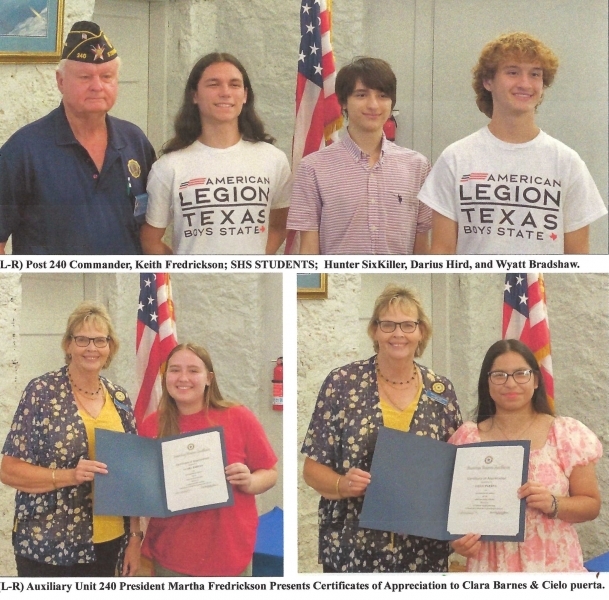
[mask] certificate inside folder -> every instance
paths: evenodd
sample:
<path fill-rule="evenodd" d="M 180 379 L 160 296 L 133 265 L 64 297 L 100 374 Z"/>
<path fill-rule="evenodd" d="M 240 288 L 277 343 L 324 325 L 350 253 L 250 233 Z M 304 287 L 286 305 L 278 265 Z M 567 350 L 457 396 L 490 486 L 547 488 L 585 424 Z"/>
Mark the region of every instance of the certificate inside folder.
<path fill-rule="evenodd" d="M 108 475 L 96 475 L 94 489 L 94 514 L 106 515 L 167 517 L 185 513 L 224 507 L 233 505 L 232 486 L 227 482 L 224 470 L 227 462 L 223 431 L 222 426 L 160 439 L 152 439 L 100 429 L 96 429 L 96 458 L 108 466 Z"/>
<path fill-rule="evenodd" d="M 530 441 L 485 442 L 456 446 L 427 437 L 380 427 L 371 468 L 371 482 L 367 489 L 360 519 L 360 527 L 443 540 L 456 539 L 468 533 L 481 533 L 483 541 L 523 541 L 526 501 L 517 499 L 517 489 L 527 481 Z"/>

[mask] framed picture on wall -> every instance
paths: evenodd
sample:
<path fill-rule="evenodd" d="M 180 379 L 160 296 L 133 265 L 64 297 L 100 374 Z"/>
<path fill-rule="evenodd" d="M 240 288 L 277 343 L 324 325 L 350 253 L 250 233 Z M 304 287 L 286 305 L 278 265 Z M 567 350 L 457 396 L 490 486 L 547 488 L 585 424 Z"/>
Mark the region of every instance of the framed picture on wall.
<path fill-rule="evenodd" d="M 63 37 L 63 26 L 64 0 L 1 0 L 0 5 L 0 62 L 7 63 L 51 63 L 60 61 Z"/>
<path fill-rule="evenodd" d="M 326 299 L 328 296 L 328 274 L 312 273 L 306 274 L 297 274 L 297 299 Z"/>

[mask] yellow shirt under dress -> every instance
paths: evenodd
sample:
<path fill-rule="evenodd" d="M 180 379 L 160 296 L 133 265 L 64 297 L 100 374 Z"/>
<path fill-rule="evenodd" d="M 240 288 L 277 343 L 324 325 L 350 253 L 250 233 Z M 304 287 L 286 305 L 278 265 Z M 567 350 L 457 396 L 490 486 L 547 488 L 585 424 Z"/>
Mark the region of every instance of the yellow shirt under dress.
<path fill-rule="evenodd" d="M 389 402 L 380 397 L 380 404 L 384 426 L 390 428 L 406 432 L 409 431 L 410 425 L 423 390 L 423 385 L 421 380 L 413 401 L 403 410 L 399 410 Z M 390 543 L 389 547 L 393 549 L 394 539 L 394 532 L 390 533 Z"/>
<path fill-rule="evenodd" d="M 423 385 L 421 381 L 413 400 L 404 410 L 399 410 L 389 402 L 380 397 L 380 404 L 384 426 L 390 428 L 406 432 L 409 431 L 410 425 L 415 411 L 422 393 Z"/>
<path fill-rule="evenodd" d="M 88 440 L 89 458 L 96 461 L 95 440 L 95 429 L 104 429 L 117 432 L 124 432 L 124 430 L 120 416 L 109 393 L 105 390 L 104 404 L 100 413 L 96 419 L 84 410 L 79 410 L 78 412 L 84 423 Z M 105 515 L 97 515 L 93 514 L 93 543 L 97 544 L 110 541 L 122 536 L 125 532 L 123 517 L 119 516 Z"/>

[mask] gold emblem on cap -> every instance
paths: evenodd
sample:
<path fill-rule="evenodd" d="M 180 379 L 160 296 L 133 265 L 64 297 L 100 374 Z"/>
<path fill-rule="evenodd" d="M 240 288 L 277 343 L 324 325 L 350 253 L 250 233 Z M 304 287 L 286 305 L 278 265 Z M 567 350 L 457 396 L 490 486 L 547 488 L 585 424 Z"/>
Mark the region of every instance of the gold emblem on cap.
<path fill-rule="evenodd" d="M 115 394 L 115 398 L 119 401 L 124 401 L 126 397 L 124 393 L 120 391 L 117 391 Z"/>
<path fill-rule="evenodd" d="M 445 386 L 442 382 L 437 382 L 432 385 L 432 389 L 435 393 L 440 394 L 444 392 L 445 390 Z"/>
<path fill-rule="evenodd" d="M 128 162 L 128 169 L 131 175 L 135 178 L 139 178 L 141 174 L 141 168 L 138 162 L 134 159 L 130 159 Z"/>
<path fill-rule="evenodd" d="M 103 54 L 105 50 L 105 46 L 98 44 L 97 46 L 93 46 L 91 49 L 94 55 L 93 58 L 94 61 L 99 59 L 99 60 L 103 59 Z"/>

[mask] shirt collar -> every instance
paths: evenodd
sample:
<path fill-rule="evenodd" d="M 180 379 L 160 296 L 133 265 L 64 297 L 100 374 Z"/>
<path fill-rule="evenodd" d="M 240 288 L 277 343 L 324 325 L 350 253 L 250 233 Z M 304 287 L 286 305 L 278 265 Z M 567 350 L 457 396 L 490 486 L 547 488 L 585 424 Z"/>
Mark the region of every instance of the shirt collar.
<path fill-rule="evenodd" d="M 349 135 L 348 130 L 346 130 L 342 138 L 342 142 L 349 153 L 353 158 L 357 162 L 364 159 L 368 160 L 369 155 L 362 151 L 360 148 Z M 381 149 L 381 153 L 379 161 L 382 164 L 385 153 L 389 150 L 388 141 L 384 133 L 382 134 Z"/>
<path fill-rule="evenodd" d="M 55 124 L 57 145 L 64 145 L 79 144 L 78 140 L 76 139 L 65 114 L 65 108 L 62 101 L 56 114 Z M 108 131 L 108 145 L 118 150 L 126 146 L 126 141 L 120 133 L 115 127 L 113 121 L 106 114 L 106 123 Z"/>

